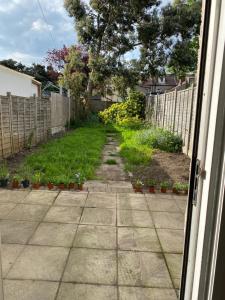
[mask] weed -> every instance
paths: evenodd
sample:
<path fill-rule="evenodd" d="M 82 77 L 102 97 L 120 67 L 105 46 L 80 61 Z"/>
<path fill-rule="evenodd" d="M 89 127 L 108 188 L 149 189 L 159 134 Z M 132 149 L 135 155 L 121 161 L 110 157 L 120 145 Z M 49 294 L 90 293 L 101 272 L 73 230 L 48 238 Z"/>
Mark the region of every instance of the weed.
<path fill-rule="evenodd" d="M 108 161 L 107 159 L 105 163 L 109 165 L 116 165 L 117 164 L 116 160 L 112 159 L 108 159 Z"/>

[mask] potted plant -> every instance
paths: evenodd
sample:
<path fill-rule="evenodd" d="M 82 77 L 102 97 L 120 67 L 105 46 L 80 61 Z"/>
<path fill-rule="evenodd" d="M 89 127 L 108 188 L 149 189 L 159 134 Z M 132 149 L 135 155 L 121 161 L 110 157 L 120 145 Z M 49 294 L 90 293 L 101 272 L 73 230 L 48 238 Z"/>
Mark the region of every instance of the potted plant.
<path fill-rule="evenodd" d="M 75 185 L 76 187 L 78 186 L 74 184 L 76 183 L 72 181 L 70 181 L 68 185 L 68 188 L 71 190 L 75 189 Z"/>
<path fill-rule="evenodd" d="M 133 184 L 133 187 L 136 193 L 138 192 L 142 192 L 143 185 L 144 185 L 142 181 L 138 179 L 139 180 L 135 180 L 137 181 Z"/>
<path fill-rule="evenodd" d="M 12 178 L 12 188 L 15 189 L 19 189 L 20 187 L 21 181 L 22 179 L 20 175 L 19 174 L 15 174 Z"/>
<path fill-rule="evenodd" d="M 3 163 L 0 167 L 0 187 L 4 188 L 7 187 L 9 179 L 9 175 L 7 166 L 4 164 Z"/>
<path fill-rule="evenodd" d="M 29 168 L 28 167 L 24 167 L 26 168 L 22 169 L 22 174 L 23 174 L 21 183 L 22 183 L 23 188 L 28 188 L 30 186 L 30 182 L 31 172 Z"/>
<path fill-rule="evenodd" d="M 170 186 L 168 182 L 164 181 L 166 182 L 162 182 L 160 185 L 161 189 L 161 193 L 166 193 L 168 188 L 170 187 L 168 186 Z"/>
<path fill-rule="evenodd" d="M 182 189 L 182 187 L 181 183 L 175 183 L 172 188 L 173 193 L 178 194 L 179 194 Z"/>
<path fill-rule="evenodd" d="M 85 179 L 84 175 L 80 173 L 76 173 L 75 176 L 74 181 L 77 186 L 77 189 L 82 191 L 83 189 L 83 185 L 86 179 Z"/>
<path fill-rule="evenodd" d="M 47 182 L 47 186 L 49 190 L 52 190 L 54 187 L 54 183 L 52 182 L 54 182 L 53 178 L 48 178 Z"/>
<path fill-rule="evenodd" d="M 35 189 L 39 189 L 41 184 L 42 174 L 40 172 L 36 172 L 32 177 L 32 188 Z"/>
<path fill-rule="evenodd" d="M 155 187 L 157 183 L 156 180 L 152 179 L 151 178 L 148 182 L 149 190 L 150 193 L 155 193 Z"/>
<path fill-rule="evenodd" d="M 188 193 L 189 187 L 189 185 L 185 183 L 182 185 L 182 189 L 185 195 L 189 194 Z"/>

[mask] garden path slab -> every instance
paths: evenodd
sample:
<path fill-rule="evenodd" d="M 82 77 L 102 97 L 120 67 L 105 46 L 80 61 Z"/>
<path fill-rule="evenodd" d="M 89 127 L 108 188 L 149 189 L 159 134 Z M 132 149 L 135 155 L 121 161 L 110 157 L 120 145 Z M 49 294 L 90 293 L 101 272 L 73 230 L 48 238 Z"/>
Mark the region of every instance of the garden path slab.
<path fill-rule="evenodd" d="M 25 198 L 29 193 L 29 191 L 18 191 L 4 190 L 0 190 L 0 203 L 19 203 L 25 199 Z"/>
<path fill-rule="evenodd" d="M 74 192 L 64 191 L 66 192 L 61 192 L 55 201 L 54 205 L 61 206 L 71 206 L 84 207 L 87 197 L 88 193 L 86 192 Z"/>
<path fill-rule="evenodd" d="M 51 222 L 58 223 L 56 222 L 63 223 L 79 223 L 80 218 L 82 213 L 82 208 L 78 207 L 59 206 L 55 206 L 51 207 L 44 219 L 45 222 Z"/>
<path fill-rule="evenodd" d="M 177 300 L 176 292 L 172 289 L 147 288 L 133 287 L 119 287 L 119 299 L 122 300 Z"/>
<path fill-rule="evenodd" d="M 7 216 L 7 219 L 14 220 L 34 221 L 41 221 L 47 212 L 49 208 L 49 206 L 39 205 L 18 204 L 17 205 Z"/>
<path fill-rule="evenodd" d="M 22 201 L 23 203 L 30 204 L 48 205 L 52 205 L 52 204 L 56 198 L 58 194 L 58 192 L 42 190 L 40 191 L 31 191 Z"/>
<path fill-rule="evenodd" d="M 85 208 L 81 219 L 81 224 L 85 224 L 102 225 L 108 225 L 115 226 L 116 224 L 116 210 L 114 209 L 93 208 L 92 208 Z"/>

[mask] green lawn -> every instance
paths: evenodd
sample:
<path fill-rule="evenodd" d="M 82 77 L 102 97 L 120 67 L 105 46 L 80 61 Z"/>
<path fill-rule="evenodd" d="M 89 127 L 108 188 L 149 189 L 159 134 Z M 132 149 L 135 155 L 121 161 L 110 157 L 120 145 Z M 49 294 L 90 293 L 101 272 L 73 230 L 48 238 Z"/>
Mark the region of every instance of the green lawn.
<path fill-rule="evenodd" d="M 24 169 L 28 169 L 32 174 L 39 171 L 43 174 L 42 181 L 51 181 L 56 184 L 60 182 L 67 183 L 74 179 L 74 174 L 80 172 L 88 179 L 93 179 L 96 167 L 100 164 L 101 158 L 101 153 L 106 140 L 107 129 L 102 125 L 98 125 L 90 124 L 72 131 L 62 138 L 51 141 L 43 145 L 39 151 L 27 157 L 20 171 L 22 173 Z"/>

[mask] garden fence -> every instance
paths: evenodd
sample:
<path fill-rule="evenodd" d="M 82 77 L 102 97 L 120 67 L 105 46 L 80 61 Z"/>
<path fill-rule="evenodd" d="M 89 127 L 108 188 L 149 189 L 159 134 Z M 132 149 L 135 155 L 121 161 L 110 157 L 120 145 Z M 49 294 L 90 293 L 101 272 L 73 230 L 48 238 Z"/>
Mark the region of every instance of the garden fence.
<path fill-rule="evenodd" d="M 48 140 L 49 136 L 61 130 L 55 128 L 60 127 L 62 131 L 65 127 L 67 121 L 71 118 L 75 116 L 74 105 L 69 99 L 60 95 L 51 94 L 51 98 L 39 98 L 33 97 L 27 98 L 14 96 L 9 93 L 5 96 L 0 96 L 0 158 L 6 158 L 26 148 Z"/>
<path fill-rule="evenodd" d="M 194 128 L 196 109 L 196 88 L 193 84 L 190 88 L 183 90 L 179 91 L 175 90 L 164 94 L 158 95 L 152 95 L 147 98 L 146 109 L 146 119 L 154 125 L 161 128 L 171 131 L 181 136 L 183 140 L 183 152 L 191 157 L 192 152 L 194 132 Z"/>

